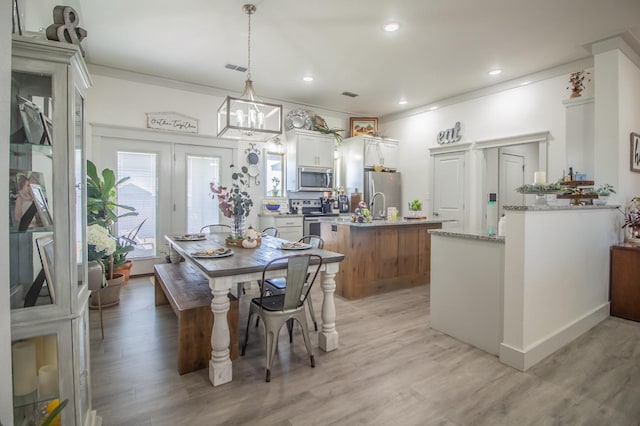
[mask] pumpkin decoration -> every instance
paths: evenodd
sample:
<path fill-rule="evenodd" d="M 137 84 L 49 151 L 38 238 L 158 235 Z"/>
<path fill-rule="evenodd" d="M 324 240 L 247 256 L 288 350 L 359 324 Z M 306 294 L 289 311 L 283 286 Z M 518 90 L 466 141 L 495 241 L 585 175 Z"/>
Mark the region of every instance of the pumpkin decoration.
<path fill-rule="evenodd" d="M 245 248 L 256 248 L 258 244 L 258 240 L 254 238 L 250 237 L 246 237 L 242 242 L 242 247 Z"/>

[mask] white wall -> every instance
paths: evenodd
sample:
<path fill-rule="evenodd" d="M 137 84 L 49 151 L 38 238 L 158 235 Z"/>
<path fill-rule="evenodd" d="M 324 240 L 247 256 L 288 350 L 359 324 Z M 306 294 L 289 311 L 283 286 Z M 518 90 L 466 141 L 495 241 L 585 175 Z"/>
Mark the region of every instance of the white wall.
<path fill-rule="evenodd" d="M 0 282 L 1 286 L 0 295 L 0 423 L 7 425 L 13 425 L 12 394 L 11 353 L 11 339 L 9 293 L 9 261 L 8 256 L 0 256 Z M 0 152 L 8 152 L 9 120 L 9 109 L 10 103 L 7 101 L 10 97 L 11 31 L 12 26 L 11 2 L 3 1 L 0 4 L 0 55 L 0 105 Z M 0 209 L 0 224 L 9 224 L 8 209 Z M 9 241 L 8 226 L 0 226 L 0 241 Z M 3 154 L 0 158 L 0 170 L 7 171 L 9 167 L 8 156 Z M 0 199 L 9 200 L 7 185 L 0 185 Z"/>
<path fill-rule="evenodd" d="M 92 78 L 94 84 L 87 94 L 87 118 L 89 123 L 96 123 L 137 128 L 146 128 L 146 112 L 162 112 L 173 111 L 199 119 L 199 135 L 215 136 L 217 132 L 217 110 L 224 100 L 224 97 L 210 94 L 208 88 L 202 87 L 202 93 L 194 92 L 194 85 L 185 86 L 185 90 L 176 89 L 149 83 L 121 79 L 93 73 Z M 265 185 L 270 188 L 270 182 L 265 182 L 264 176 L 260 176 L 260 185 L 252 185 L 248 190 L 254 202 L 254 206 L 246 224 L 258 227 L 258 215 L 265 192 Z M 329 127 L 348 128 L 348 116 L 321 110 L 314 110 L 326 120 Z M 234 163 L 239 166 L 246 165 L 244 150 L 249 147 L 249 142 L 239 140 L 237 154 Z M 311 110 L 307 106 L 285 105 L 283 111 L 284 117 L 291 109 L 300 108 Z M 256 147 L 263 152 L 268 147 L 274 150 L 272 143 L 258 142 Z M 88 159 L 94 159 L 91 135 L 89 135 Z M 285 138 L 283 134 L 281 138 L 284 147 Z M 212 208 L 217 208 L 217 204 L 212 202 Z M 224 171 L 229 170 L 225 166 Z"/>
<path fill-rule="evenodd" d="M 630 133 L 640 133 L 640 70 L 626 55 L 620 55 L 618 59 L 619 63 L 619 81 L 620 85 L 619 112 L 619 181 L 618 185 L 619 195 L 619 199 L 626 205 L 633 196 L 640 196 L 640 173 L 634 173 L 630 171 Z"/>
<path fill-rule="evenodd" d="M 462 139 L 459 143 L 482 141 L 546 131 L 550 131 L 547 175 L 549 181 L 559 179 L 567 166 L 565 160 L 565 112 L 562 100 L 568 98 L 569 92 L 566 88 L 568 79 L 568 75 L 548 79 L 474 99 L 461 102 L 432 111 L 424 112 L 411 116 L 381 120 L 380 128 L 387 135 L 400 141 L 400 170 L 403 174 L 403 182 L 411 182 L 403 188 L 403 200 L 416 198 L 426 201 L 426 212 L 432 212 L 432 174 L 429 148 L 437 146 L 436 139 L 438 132 L 451 127 L 458 121 L 462 124 Z M 482 204 L 470 205 L 469 217 L 479 217 L 482 213 Z M 472 194 L 469 198 L 483 200 L 482 194 Z"/>

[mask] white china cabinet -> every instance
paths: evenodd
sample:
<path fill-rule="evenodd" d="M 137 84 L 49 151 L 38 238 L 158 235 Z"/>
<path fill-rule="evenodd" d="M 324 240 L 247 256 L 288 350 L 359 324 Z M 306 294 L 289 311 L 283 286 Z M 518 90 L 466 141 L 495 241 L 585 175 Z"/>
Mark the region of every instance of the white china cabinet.
<path fill-rule="evenodd" d="M 11 302 L 11 326 L 13 383 L 4 383 L 0 386 L 13 386 L 14 424 L 40 424 L 43 417 L 59 403 L 68 400 L 68 404 L 61 412 L 61 425 L 92 425 L 101 423 L 91 405 L 89 357 L 89 333 L 86 238 L 85 140 L 85 91 L 91 82 L 85 63 L 77 47 L 70 44 L 14 35 L 12 42 L 12 62 L 10 106 L 11 112 L 9 141 L 3 140 L 1 148 L 9 155 L 9 168 L 5 180 L 9 185 L 9 200 L 3 201 L 10 212 L 9 240 L 0 242 L 9 251 L 10 279 L 5 291 Z"/>

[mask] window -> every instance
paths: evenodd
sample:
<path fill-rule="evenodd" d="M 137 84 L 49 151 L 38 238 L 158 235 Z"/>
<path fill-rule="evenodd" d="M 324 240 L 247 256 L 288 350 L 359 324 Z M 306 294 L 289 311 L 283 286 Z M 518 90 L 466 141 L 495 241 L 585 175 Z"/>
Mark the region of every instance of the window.
<path fill-rule="evenodd" d="M 266 185 L 265 183 L 266 195 L 269 197 L 284 197 L 287 195 L 283 192 L 286 190 L 284 182 L 285 181 L 284 166 L 284 154 L 279 153 L 267 152 L 266 155 Z"/>

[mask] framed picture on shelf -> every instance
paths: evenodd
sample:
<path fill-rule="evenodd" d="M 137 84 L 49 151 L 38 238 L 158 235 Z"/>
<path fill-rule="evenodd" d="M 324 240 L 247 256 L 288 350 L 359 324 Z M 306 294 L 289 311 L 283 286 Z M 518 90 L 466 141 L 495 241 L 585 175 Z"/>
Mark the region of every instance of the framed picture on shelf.
<path fill-rule="evenodd" d="M 26 138 L 26 143 L 36 144 L 40 144 L 44 143 L 44 139 L 46 138 L 43 121 L 40 110 L 37 105 L 25 98 L 17 95 L 17 103 Z"/>
<path fill-rule="evenodd" d="M 358 117 L 350 117 L 350 137 L 359 136 L 373 136 L 377 133 L 378 129 L 378 118 Z"/>
<path fill-rule="evenodd" d="M 53 225 L 53 220 L 45 197 L 45 193 L 43 187 L 37 184 L 29 184 L 35 206 L 38 214 L 40 218 L 43 227 L 49 227 Z"/>
<path fill-rule="evenodd" d="M 52 235 L 48 235 L 36 239 L 36 243 L 42 266 L 50 298 L 52 303 L 55 303 L 56 299 L 54 277 L 54 241 Z"/>
<path fill-rule="evenodd" d="M 52 139 L 53 129 L 52 120 L 43 113 L 41 111 L 40 115 L 43 126 L 44 133 L 42 141 L 43 146 L 44 145 L 52 145 Z"/>
<path fill-rule="evenodd" d="M 630 170 L 633 172 L 640 173 L 640 134 L 636 133 L 630 133 Z"/>
<path fill-rule="evenodd" d="M 44 178 L 42 173 L 28 170 L 16 169 L 10 169 L 9 174 L 9 202 L 10 208 L 9 213 L 11 229 L 23 230 L 40 227 L 44 226 L 36 213 L 37 211 L 36 207 L 33 203 L 33 195 L 29 184 L 37 184 L 41 186 L 42 191 L 46 192 L 44 188 Z"/>

